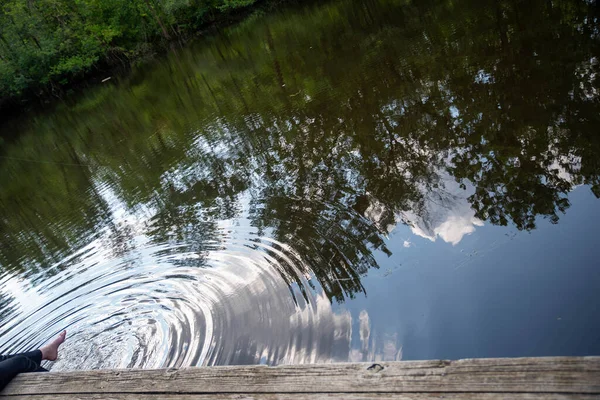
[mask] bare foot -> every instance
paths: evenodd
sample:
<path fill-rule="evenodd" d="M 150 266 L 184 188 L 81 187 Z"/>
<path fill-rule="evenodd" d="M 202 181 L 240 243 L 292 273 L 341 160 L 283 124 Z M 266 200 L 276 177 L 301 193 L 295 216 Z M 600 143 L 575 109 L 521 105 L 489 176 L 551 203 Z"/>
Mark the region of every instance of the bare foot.
<path fill-rule="evenodd" d="M 42 359 L 45 360 L 54 361 L 57 359 L 59 346 L 65 341 L 66 337 L 66 331 L 62 331 L 58 336 L 58 337 L 48 344 L 40 348 L 40 350 L 42 353 Z"/>

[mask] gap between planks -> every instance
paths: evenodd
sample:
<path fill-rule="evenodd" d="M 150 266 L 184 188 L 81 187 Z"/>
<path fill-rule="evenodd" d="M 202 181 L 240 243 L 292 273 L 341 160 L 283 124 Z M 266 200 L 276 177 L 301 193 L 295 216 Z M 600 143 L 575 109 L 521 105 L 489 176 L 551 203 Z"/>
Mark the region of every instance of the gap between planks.
<path fill-rule="evenodd" d="M 507 399 L 516 400 L 599 400 L 600 395 L 582 394 L 556 394 L 546 393 L 542 394 L 518 393 L 409 393 L 403 394 L 397 393 L 286 393 L 224 394 L 134 394 L 53 394 L 17 396 L 0 396 L 0 398 L 11 400 L 124 400 L 322 400 L 380 400 L 384 399 L 407 400 L 501 400 Z"/>

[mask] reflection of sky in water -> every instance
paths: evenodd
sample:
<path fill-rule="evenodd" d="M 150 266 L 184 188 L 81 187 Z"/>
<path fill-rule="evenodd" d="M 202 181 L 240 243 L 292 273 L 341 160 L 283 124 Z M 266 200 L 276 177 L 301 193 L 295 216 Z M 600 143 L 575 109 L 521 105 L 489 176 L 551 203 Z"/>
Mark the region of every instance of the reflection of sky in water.
<path fill-rule="evenodd" d="M 402 212 L 400 218 L 410 226 L 412 233 L 420 237 L 435 241 L 438 237 L 446 242 L 456 245 L 462 240 L 464 236 L 473 233 L 478 226 L 483 226 L 483 222 L 477 218 L 467 199 L 475 190 L 470 183 L 464 190 L 447 172 L 439 171 L 440 184 L 438 188 L 423 193 L 423 199 L 424 205 L 418 214 L 413 211 Z"/>
<path fill-rule="evenodd" d="M 600 276 L 595 265 L 600 252 L 594 242 L 600 216 L 588 187 L 579 187 L 569 194 L 573 205 L 557 226 L 543 220 L 531 234 L 488 224 L 477 218 L 468 200 L 475 188 L 467 181 L 463 187 L 442 169 L 435 171 L 436 186 L 420 186 L 422 201 L 418 208 L 395 215 L 396 224 L 382 222 L 386 209 L 373 198 L 363 215 L 387 234 L 386 246 L 394 250 L 391 256 L 380 250 L 373 251 L 379 269 L 369 269 L 361 280 L 367 296 L 360 293 L 341 304 L 331 303 L 293 242 L 285 244 L 272 239 L 273 233 L 267 226 L 260 237 L 249 216 L 254 191 L 248 189 L 237 196 L 232 219 L 216 219 L 214 236 L 177 238 L 175 227 L 158 243 L 149 234 L 157 217 L 153 204 L 139 204 L 129 209 L 108 184 L 95 188 L 106 204 L 111 223 L 92 242 L 51 268 L 60 272 L 36 286 L 27 278 L 6 277 L 2 286 L 17 317 L 4 323 L 2 341 L 12 352 L 38 345 L 67 325 L 70 339 L 60 360 L 53 365 L 54 370 L 137 367 L 152 368 L 187 365 L 312 363 L 317 362 L 542 355 L 586 355 L 600 352 L 600 343 L 592 337 L 598 329 L 598 309 L 585 303 L 597 302 L 595 291 L 600 285 Z M 163 173 L 164 186 L 183 192 L 208 175 L 194 164 L 183 164 Z M 227 145 L 198 140 L 188 154 L 211 154 L 224 161 L 232 155 Z M 560 159 L 550 165 L 563 180 L 572 180 L 561 164 L 578 165 L 578 159 Z M 262 177 L 255 173 L 251 187 L 261 187 Z M 197 213 L 202 217 L 206 211 L 199 207 Z"/>
<path fill-rule="evenodd" d="M 71 267 L 47 281 L 41 291 L 29 287 L 27 280 L 13 280 L 3 285 L 25 316 L 5 325 L 32 326 L 24 330 L 29 337 L 12 337 L 13 347 L 20 343 L 39 344 L 39 326 L 46 327 L 46 333 L 70 325 L 71 340 L 54 370 L 119 367 L 154 367 L 203 364 L 288 363 L 409 359 L 578 354 L 593 354 L 600 349 L 579 344 L 594 343 L 593 335 L 598 331 L 598 309 L 585 304 L 597 301 L 596 290 L 600 284 L 596 261 L 600 255 L 593 232 L 600 226 L 600 215 L 591 213 L 596 201 L 585 187 L 571 192 L 572 207 L 557 226 L 543 221 L 533 233 L 520 233 L 509 227 L 485 226 L 475 218 L 458 191 L 448 184 L 444 187 L 446 202 L 430 201 L 426 207 L 431 220 L 407 218 L 412 225 L 399 224 L 389 233 L 388 245 L 398 250 L 391 256 L 375 253 L 380 269 L 369 271 L 362 281 L 368 293 L 332 306 L 320 290 L 310 291 L 306 301 L 297 291 L 295 304 L 285 283 L 274 269 L 276 261 L 245 246 L 254 230 L 243 217 L 218 223 L 226 238 L 205 257 L 207 268 L 176 267 L 170 263 L 199 257 L 183 248 L 165 256 L 166 245 L 152 245 L 143 234 L 144 215 L 128 215 L 112 200 L 115 224 L 132 226 L 133 244 L 119 262 L 113 258 L 110 242 L 100 238 L 70 260 Z M 293 249 L 262 239 L 264 246 L 278 247 L 284 253 Z M 564 238 L 579 236 L 566 247 Z M 579 338 L 570 333 L 576 328 Z M 171 347 L 170 354 L 160 350 Z"/>
<path fill-rule="evenodd" d="M 599 354 L 600 308 L 591 305 L 597 304 L 600 285 L 598 234 L 600 220 L 595 197 L 584 187 L 575 189 L 569 196 L 573 204 L 558 226 L 543 220 L 532 233 L 518 232 L 511 227 L 483 226 L 454 245 L 415 236 L 414 228 L 400 225 L 390 234 L 389 246 L 398 249 L 391 257 L 379 256 L 380 271 L 371 271 L 363 281 L 368 295 L 348 302 L 343 306 L 356 319 L 363 310 L 368 310 L 372 329 L 371 336 L 381 340 L 396 335 L 403 348 L 403 357 L 409 359 L 520 356 L 577 355 Z M 360 340 L 353 334 L 353 348 L 359 347 Z M 459 222 L 457 230 L 462 232 L 463 224 Z M 407 241 L 413 244 L 408 247 L 402 244 Z"/>
<path fill-rule="evenodd" d="M 68 325 L 71 338 L 60 360 L 52 366 L 56 370 L 74 369 L 265 363 L 269 364 L 350 361 L 508 356 L 592 354 L 600 350 L 579 345 L 594 342 L 593 332 L 597 330 L 598 312 L 584 303 L 596 301 L 594 289 L 600 286 L 600 274 L 594 269 L 599 251 L 593 243 L 600 216 L 593 213 L 595 200 L 587 187 L 579 187 L 569 195 L 573 205 L 557 226 L 544 221 L 531 233 L 518 232 L 514 228 L 489 225 L 477 218 L 468 200 L 475 188 L 468 182 L 462 187 L 445 170 L 436 170 L 436 186 L 421 186 L 422 202 L 419 207 L 396 215 L 397 224 L 382 226 L 385 207 L 372 198 L 364 216 L 388 234 L 386 246 L 395 250 L 391 256 L 379 250 L 373 251 L 379 269 L 370 269 L 362 279 L 366 292 L 339 304 L 331 304 L 303 257 L 290 245 L 271 240 L 272 229 L 265 229 L 260 238 L 248 215 L 253 194 L 251 190 L 238 195 L 233 219 L 217 219 L 215 236 L 203 243 L 181 241 L 170 231 L 165 242 L 156 242 L 146 233 L 153 228 L 157 212 L 152 204 L 127 207 L 108 184 L 95 188 L 107 205 L 112 225 L 99 232 L 94 241 L 51 268 L 61 271 L 35 288 L 28 279 L 6 278 L 2 287 L 18 317 L 4 324 L 4 345 L 15 351 L 42 344 L 43 339 Z M 164 186 L 183 192 L 207 175 L 193 164 L 183 164 L 163 173 Z M 222 143 L 208 143 L 199 137 L 189 154 L 211 154 L 226 161 L 231 150 Z M 577 165 L 578 160 L 560 159 L 548 166 L 569 182 L 571 177 L 560 164 Z M 260 187 L 263 177 L 254 174 L 253 186 Z M 581 342 L 571 333 L 574 329 L 581 333 Z M 311 290 L 302 292 L 298 282 Z M 572 337 L 572 343 L 559 342 Z"/>

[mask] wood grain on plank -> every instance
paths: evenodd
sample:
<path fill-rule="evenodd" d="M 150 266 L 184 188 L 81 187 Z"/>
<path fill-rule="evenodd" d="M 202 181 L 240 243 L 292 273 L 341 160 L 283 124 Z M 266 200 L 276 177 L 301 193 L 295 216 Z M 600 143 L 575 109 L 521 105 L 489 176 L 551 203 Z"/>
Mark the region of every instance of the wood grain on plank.
<path fill-rule="evenodd" d="M 491 393 L 411 393 L 407 394 L 391 393 L 302 393 L 292 394 L 288 393 L 280 394 L 266 393 L 264 394 L 98 394 L 94 395 L 90 394 L 46 394 L 35 396 L 28 395 L 6 396 L 0 395 L 0 399 L 13 400 L 383 400 L 387 399 L 402 400 L 525 400 L 597 400 L 600 395 L 580 394 L 569 394 Z"/>
<path fill-rule="evenodd" d="M 176 370 L 121 370 L 87 371 L 35 374 L 21 374 L 3 391 L 2 395 L 35 395 L 65 393 L 89 394 L 106 393 L 165 393 L 198 394 L 223 393 L 248 395 L 254 393 L 413 393 L 472 393 L 549 393 L 600 394 L 600 357 L 551 357 L 547 358 L 475 359 L 453 361 L 428 361 L 382 362 L 383 370 L 369 369 L 372 364 L 356 363 L 300 365 L 272 367 L 258 366 L 237 366 L 188 368 Z"/>

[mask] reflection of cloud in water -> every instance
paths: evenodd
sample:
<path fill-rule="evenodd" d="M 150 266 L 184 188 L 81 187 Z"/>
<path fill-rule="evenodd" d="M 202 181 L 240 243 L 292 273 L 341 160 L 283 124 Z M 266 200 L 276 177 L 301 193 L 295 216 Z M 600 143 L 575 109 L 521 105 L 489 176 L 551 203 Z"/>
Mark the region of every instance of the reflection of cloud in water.
<path fill-rule="evenodd" d="M 361 347 L 363 351 L 368 351 L 368 344 L 370 336 L 370 323 L 368 314 L 366 310 L 362 310 L 359 315 L 360 328 L 360 332 Z"/>
<path fill-rule="evenodd" d="M 400 218 L 408 224 L 415 235 L 434 241 L 439 237 L 443 240 L 454 245 L 458 244 L 464 236 L 473 233 L 477 226 L 483 226 L 483 222 L 475 216 L 475 211 L 471 208 L 468 197 L 474 193 L 474 188 L 469 182 L 465 183 L 466 187 L 464 190 L 447 172 L 440 171 L 438 188 L 430 188 L 422 191 L 423 203 L 418 211 L 411 210 L 400 213 Z"/>
<path fill-rule="evenodd" d="M 35 289 L 25 281 L 8 293 L 16 307 L 28 309 L 10 323 L 20 330 L 7 329 L 0 338 L 7 351 L 24 350 L 50 337 L 63 328 L 69 330 L 69 340 L 59 360 L 50 367 L 55 371 L 103 368 L 152 368 L 234 364 L 290 364 L 344 361 L 359 357 L 351 352 L 353 318 L 348 310 L 335 310 L 324 292 L 306 268 L 305 260 L 290 247 L 267 237 L 260 237 L 246 218 L 219 222 L 215 228 L 219 242 L 206 247 L 200 258 L 196 244 L 185 240 L 152 241 L 145 228 L 151 209 L 147 208 L 135 215 L 122 211 L 118 199 L 107 196 L 113 208 L 115 228 L 105 228 L 94 242 L 57 266 L 61 271 L 46 281 L 45 291 L 34 297 Z M 360 360 L 367 361 L 389 356 L 398 346 L 387 339 L 377 340 L 371 337 L 368 314 L 365 310 L 358 317 L 361 339 Z M 286 283 L 284 263 L 299 276 L 303 287 L 316 286 L 303 296 L 297 283 Z M 126 241 L 136 246 L 122 246 L 122 252 L 114 252 L 116 228 L 127 233 Z"/>
<path fill-rule="evenodd" d="M 560 154 L 558 150 L 554 149 L 549 149 L 549 153 L 550 151 L 554 157 L 553 161 L 548 167 L 548 171 L 554 172 L 558 178 L 567 182 L 572 185 L 574 181 L 573 173 L 579 174 L 581 167 L 581 157 L 576 156 L 571 154 L 565 155 Z"/>
<path fill-rule="evenodd" d="M 348 356 L 348 360 L 354 362 L 377 361 L 400 361 L 402 358 L 402 347 L 399 341 L 397 333 L 389 334 L 377 335 L 376 332 L 372 332 L 372 328 L 369 316 L 367 310 L 362 310 L 359 315 L 358 321 L 359 325 L 360 348 L 352 348 Z"/>

